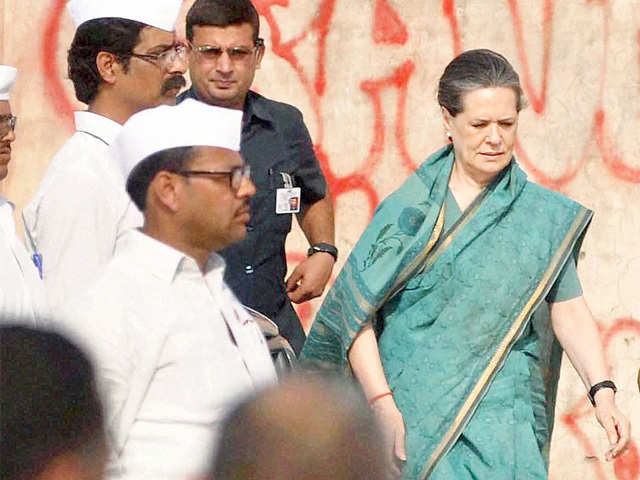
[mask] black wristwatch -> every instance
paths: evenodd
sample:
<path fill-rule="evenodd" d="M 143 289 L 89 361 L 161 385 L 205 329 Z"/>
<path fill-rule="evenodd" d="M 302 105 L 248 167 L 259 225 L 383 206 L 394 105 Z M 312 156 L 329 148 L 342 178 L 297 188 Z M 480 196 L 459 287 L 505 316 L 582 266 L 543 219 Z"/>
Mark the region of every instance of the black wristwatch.
<path fill-rule="evenodd" d="M 338 250 L 335 246 L 328 243 L 318 243 L 313 245 L 309 248 L 307 252 L 307 256 L 311 256 L 316 253 L 321 252 L 329 253 L 333 257 L 335 261 L 337 261 L 338 255 Z"/>
<path fill-rule="evenodd" d="M 612 380 L 606 380 L 593 385 L 590 389 L 588 393 L 588 397 L 590 401 L 595 408 L 596 404 L 594 397 L 597 391 L 604 388 L 608 388 L 612 389 L 616 394 L 617 388 Z"/>

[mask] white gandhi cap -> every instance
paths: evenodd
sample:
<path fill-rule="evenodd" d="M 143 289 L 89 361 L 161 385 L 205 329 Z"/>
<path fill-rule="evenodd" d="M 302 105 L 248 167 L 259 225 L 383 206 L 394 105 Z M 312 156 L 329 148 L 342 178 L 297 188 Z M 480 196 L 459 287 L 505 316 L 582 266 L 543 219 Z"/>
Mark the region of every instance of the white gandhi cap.
<path fill-rule="evenodd" d="M 118 161 L 126 178 L 139 163 L 155 153 L 172 148 L 194 146 L 209 146 L 239 151 L 242 125 L 242 111 L 212 106 L 188 98 L 176 106 L 161 106 L 141 111 L 133 115 L 124 125 L 119 135 L 110 147 L 111 153 Z"/>
<path fill-rule="evenodd" d="M 182 5 L 182 0 L 71 0 L 66 4 L 76 28 L 87 21 L 102 18 L 119 18 L 136 21 L 167 31 L 173 31 Z"/>
<path fill-rule="evenodd" d="M 9 97 L 10 91 L 14 84 L 18 73 L 17 69 L 13 67 L 4 65 L 0 65 L 0 101 L 8 101 Z"/>

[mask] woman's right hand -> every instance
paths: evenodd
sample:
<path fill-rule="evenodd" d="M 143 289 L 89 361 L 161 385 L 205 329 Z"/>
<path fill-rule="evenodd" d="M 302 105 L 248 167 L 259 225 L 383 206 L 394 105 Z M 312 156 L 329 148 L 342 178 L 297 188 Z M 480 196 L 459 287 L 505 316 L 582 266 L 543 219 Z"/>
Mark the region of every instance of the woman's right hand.
<path fill-rule="evenodd" d="M 354 340 L 348 354 L 350 365 L 356 377 L 362 386 L 365 396 L 370 400 L 372 411 L 382 429 L 385 451 L 385 462 L 388 466 L 389 478 L 400 478 L 407 458 L 405 448 L 405 427 L 402 415 L 393 399 L 382 365 L 374 330 L 370 322 L 358 334 Z"/>
<path fill-rule="evenodd" d="M 374 401 L 371 407 L 374 415 L 378 422 L 383 434 L 385 453 L 386 451 L 386 463 L 391 478 L 401 478 L 404 465 L 407 460 L 405 446 L 405 430 L 404 421 L 402 415 L 394 401 L 392 396 L 387 396 Z"/>

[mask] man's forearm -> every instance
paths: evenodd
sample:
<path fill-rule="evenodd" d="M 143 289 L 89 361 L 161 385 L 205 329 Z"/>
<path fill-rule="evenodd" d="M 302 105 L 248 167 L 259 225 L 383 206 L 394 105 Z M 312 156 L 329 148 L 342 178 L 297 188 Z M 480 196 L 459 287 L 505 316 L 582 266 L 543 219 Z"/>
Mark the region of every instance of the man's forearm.
<path fill-rule="evenodd" d="M 298 222 L 307 239 L 311 245 L 318 243 L 328 243 L 333 245 L 335 241 L 334 218 L 332 199 L 328 189 L 325 197 L 309 206 L 297 216 Z"/>

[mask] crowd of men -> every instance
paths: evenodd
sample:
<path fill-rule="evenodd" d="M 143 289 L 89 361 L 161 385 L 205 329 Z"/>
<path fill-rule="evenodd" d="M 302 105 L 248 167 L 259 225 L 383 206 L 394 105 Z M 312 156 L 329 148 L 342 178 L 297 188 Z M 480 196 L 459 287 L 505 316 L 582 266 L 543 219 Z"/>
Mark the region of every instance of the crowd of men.
<path fill-rule="evenodd" d="M 209 478 L 226 415 L 243 400 L 278 383 L 266 338 L 246 306 L 270 318 L 297 354 L 306 338 L 292 305 L 322 295 L 336 260 L 332 201 L 301 113 L 293 106 L 271 100 L 249 89 L 265 52 L 257 12 L 249 0 L 196 0 L 186 16 L 186 41 L 178 42 L 175 32 L 182 0 L 70 0 L 67 7 L 77 29 L 68 52 L 68 72 L 78 99 L 89 108 L 75 113 L 75 132 L 52 159 L 40 187 L 23 212 L 26 248 L 16 234 L 12 204 L 0 195 L 0 324 L 20 323 L 20 327 L 3 327 L 0 333 L 2 372 L 1 411 L 2 478 L 100 478 L 102 470 L 79 459 L 107 459 L 107 478 Z M 16 125 L 8 95 L 18 73 L 13 67 L 0 66 L 0 181 L 6 177 Z M 294 215 L 310 244 L 308 256 L 286 280 L 285 242 Z M 225 455 L 218 456 L 227 472 L 235 468 Z M 97 389 L 93 387 L 91 367 L 81 350 L 95 366 Z M 180 95 L 188 69 L 192 86 Z M 219 474 L 219 478 L 259 478 L 240 474 L 233 476 Z M 256 420 L 242 435 L 259 431 Z M 376 478 L 371 465 L 366 478 Z"/>

